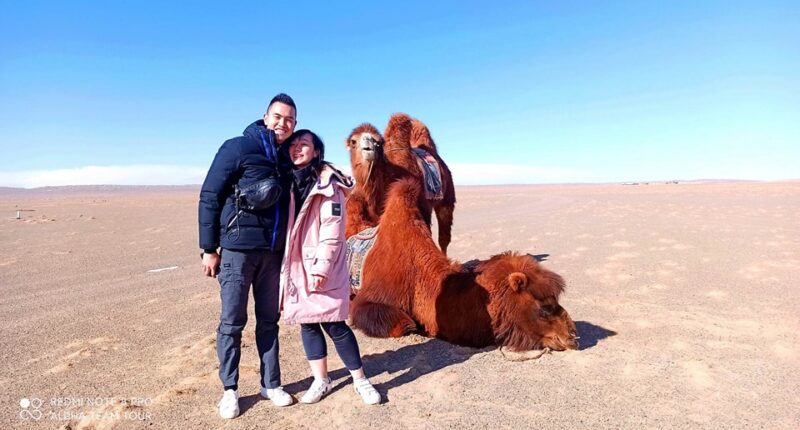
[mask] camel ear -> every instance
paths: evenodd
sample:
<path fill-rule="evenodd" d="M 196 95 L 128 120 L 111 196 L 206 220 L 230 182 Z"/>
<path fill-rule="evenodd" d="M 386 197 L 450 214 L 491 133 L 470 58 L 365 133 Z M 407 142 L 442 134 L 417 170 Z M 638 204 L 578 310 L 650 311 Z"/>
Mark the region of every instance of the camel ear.
<path fill-rule="evenodd" d="M 528 282 L 526 275 L 520 272 L 514 272 L 508 276 L 508 282 L 513 291 L 518 293 L 522 291 L 526 286 Z"/>

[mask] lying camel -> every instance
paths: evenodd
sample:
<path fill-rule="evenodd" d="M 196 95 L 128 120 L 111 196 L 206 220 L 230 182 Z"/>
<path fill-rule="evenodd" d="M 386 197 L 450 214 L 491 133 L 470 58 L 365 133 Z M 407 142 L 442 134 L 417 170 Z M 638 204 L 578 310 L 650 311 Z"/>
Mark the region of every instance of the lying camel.
<path fill-rule="evenodd" d="M 351 304 L 351 317 L 353 325 L 367 335 L 374 337 L 399 337 L 415 331 L 459 345 L 478 347 L 495 345 L 518 351 L 548 348 L 554 350 L 578 349 L 576 327 L 566 310 L 559 305 L 558 299 L 564 288 L 564 281 L 560 276 L 542 267 L 530 256 L 506 252 L 471 265 L 464 265 L 449 261 L 432 241 L 430 228 L 420 210 L 420 201 L 425 199 L 420 183 L 412 178 L 402 178 L 389 186 L 374 245 L 364 262 L 361 288 Z"/>

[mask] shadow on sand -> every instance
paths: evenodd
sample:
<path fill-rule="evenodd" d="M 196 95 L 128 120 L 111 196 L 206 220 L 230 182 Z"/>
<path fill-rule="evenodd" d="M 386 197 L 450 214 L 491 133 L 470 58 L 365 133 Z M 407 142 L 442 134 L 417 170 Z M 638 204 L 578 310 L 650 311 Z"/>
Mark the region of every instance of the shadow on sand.
<path fill-rule="evenodd" d="M 585 321 L 576 321 L 575 323 L 578 334 L 580 337 L 579 346 L 579 350 L 585 350 L 594 347 L 601 340 L 615 335 L 618 333 Z"/>
<path fill-rule="evenodd" d="M 381 353 L 366 355 L 362 359 L 367 377 L 382 373 L 399 374 L 390 380 L 383 383 L 373 385 L 382 397 L 382 403 L 387 403 L 387 391 L 413 381 L 420 377 L 447 367 L 454 364 L 462 363 L 476 354 L 493 350 L 495 346 L 482 349 L 458 346 L 436 339 L 426 339 L 420 343 L 405 345 L 396 350 L 389 350 Z M 335 384 L 330 393 L 333 393 L 345 387 L 352 390 L 352 382 L 349 371 L 345 368 L 340 368 L 329 372 L 329 376 Z M 309 377 L 283 386 L 286 391 L 299 399 L 298 394 L 307 390 L 313 381 L 313 377 Z M 258 394 L 241 397 L 239 402 L 242 415 L 259 401 L 266 401 Z"/>
<path fill-rule="evenodd" d="M 414 381 L 421 377 L 452 365 L 464 362 L 477 354 L 494 350 L 497 347 L 475 348 L 458 346 L 438 339 L 425 339 L 420 343 L 404 345 L 398 349 L 364 356 L 363 361 L 367 377 L 386 372 L 397 375 L 384 383 L 376 384 L 375 387 L 382 397 L 385 404 L 388 400 L 387 394 L 392 389 Z M 580 351 L 594 347 L 601 340 L 618 333 L 585 321 L 575 321 L 576 327 L 580 337 Z M 328 372 L 335 385 L 330 393 L 352 386 L 349 372 L 345 367 Z M 284 386 L 285 390 L 296 397 L 310 386 L 313 378 L 309 377 Z M 263 400 L 259 394 L 240 397 L 240 406 L 242 415 L 258 402 Z"/>
<path fill-rule="evenodd" d="M 527 255 L 532 258 L 536 260 L 538 262 L 542 262 L 546 261 L 550 254 L 532 254 L 528 253 Z"/>

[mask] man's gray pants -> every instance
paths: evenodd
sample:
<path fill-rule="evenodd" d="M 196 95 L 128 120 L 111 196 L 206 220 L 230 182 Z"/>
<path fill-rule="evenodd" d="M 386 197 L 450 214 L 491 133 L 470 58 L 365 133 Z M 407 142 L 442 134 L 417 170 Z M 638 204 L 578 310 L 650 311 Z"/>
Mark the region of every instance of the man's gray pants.
<path fill-rule="evenodd" d="M 256 321 L 255 338 L 260 361 L 261 386 L 268 388 L 275 388 L 281 385 L 280 378 L 278 332 L 279 310 L 279 280 L 282 255 L 260 250 L 241 251 L 222 249 L 220 269 L 218 276 L 220 284 L 221 310 L 220 321 L 217 331 L 217 354 L 220 362 L 219 375 L 224 387 L 238 386 L 242 333 L 247 321 L 247 307 L 250 287 L 252 283 Z"/>

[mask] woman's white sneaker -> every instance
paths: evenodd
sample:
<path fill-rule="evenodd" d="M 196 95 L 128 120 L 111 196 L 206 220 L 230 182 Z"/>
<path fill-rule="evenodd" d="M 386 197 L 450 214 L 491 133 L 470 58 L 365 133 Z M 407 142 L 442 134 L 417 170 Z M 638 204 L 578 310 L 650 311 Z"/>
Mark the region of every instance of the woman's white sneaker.
<path fill-rule="evenodd" d="M 239 403 L 238 405 L 239 395 L 238 390 L 229 389 L 225 391 L 222 398 L 218 404 L 219 415 L 225 419 L 231 419 L 237 417 L 240 412 Z"/>
<path fill-rule="evenodd" d="M 380 403 L 381 399 L 380 395 L 377 391 L 371 384 L 367 378 L 362 378 L 360 379 L 354 379 L 353 383 L 355 391 L 360 395 L 365 404 L 372 405 Z"/>
<path fill-rule="evenodd" d="M 309 404 L 315 403 L 321 400 L 321 398 L 331 390 L 332 386 L 330 378 L 324 379 L 319 379 L 315 378 L 307 392 L 304 394 L 300 400 L 300 402 L 304 403 Z"/>
<path fill-rule="evenodd" d="M 278 387 L 273 389 L 261 388 L 261 396 L 267 399 L 271 400 L 274 405 L 282 407 L 291 405 L 294 401 L 293 397 L 284 391 L 283 387 Z"/>

